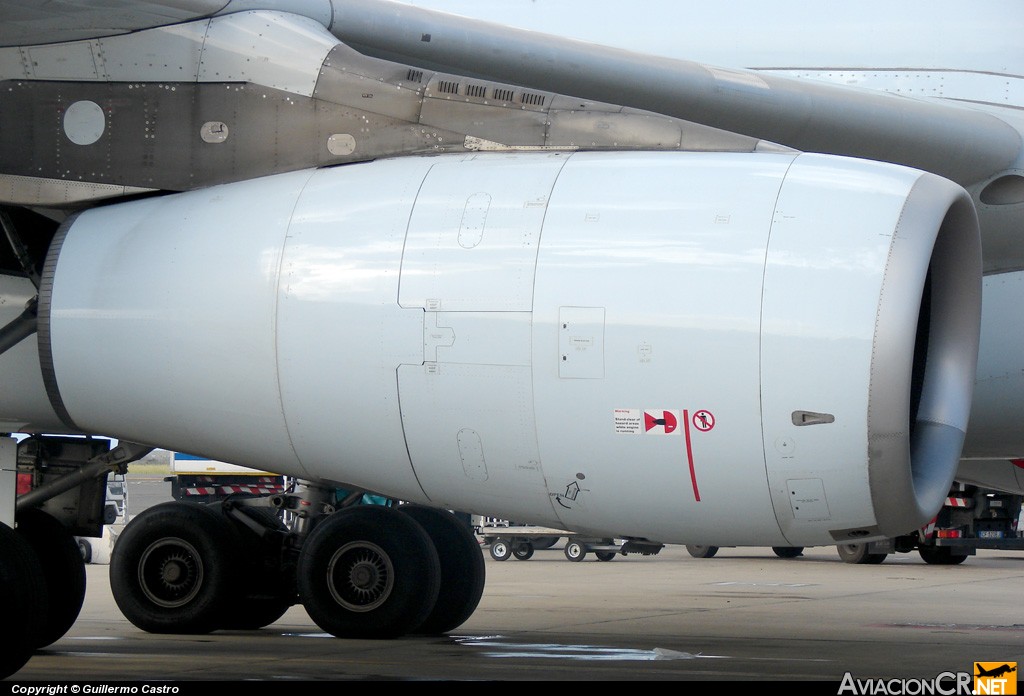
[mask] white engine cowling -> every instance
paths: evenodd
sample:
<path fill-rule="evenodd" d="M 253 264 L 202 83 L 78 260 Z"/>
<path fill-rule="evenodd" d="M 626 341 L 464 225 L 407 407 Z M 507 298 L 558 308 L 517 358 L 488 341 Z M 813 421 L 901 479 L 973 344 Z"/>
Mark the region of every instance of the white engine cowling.
<path fill-rule="evenodd" d="M 966 193 L 952 182 L 918 171 L 835 157 L 786 154 L 627 153 L 524 153 L 401 159 L 298 172 L 87 211 L 66 223 L 50 251 L 40 303 L 40 358 L 49 399 L 66 426 L 302 477 L 342 482 L 402 499 L 592 533 L 676 543 L 809 546 L 906 532 L 929 519 L 945 498 L 964 441 L 977 359 L 981 260 L 975 212 Z"/>
<path fill-rule="evenodd" d="M 991 460 L 979 459 L 965 459 L 960 462 L 956 476 L 956 480 L 962 483 L 988 489 L 1019 495 L 1024 495 L 1024 459 L 995 459 Z"/>

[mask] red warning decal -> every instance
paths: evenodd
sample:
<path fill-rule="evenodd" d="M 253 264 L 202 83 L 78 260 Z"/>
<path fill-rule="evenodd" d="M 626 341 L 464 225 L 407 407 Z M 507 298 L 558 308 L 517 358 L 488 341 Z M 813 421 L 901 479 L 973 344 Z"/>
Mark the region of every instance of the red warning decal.
<path fill-rule="evenodd" d="M 645 431 L 649 434 L 671 434 L 678 428 L 678 418 L 673 411 L 648 411 L 644 410 L 644 419 Z"/>
<path fill-rule="evenodd" d="M 693 424 L 695 428 L 702 432 L 707 432 L 714 428 L 715 422 L 715 417 L 711 412 L 705 409 L 702 409 L 695 412 L 693 416 Z"/>

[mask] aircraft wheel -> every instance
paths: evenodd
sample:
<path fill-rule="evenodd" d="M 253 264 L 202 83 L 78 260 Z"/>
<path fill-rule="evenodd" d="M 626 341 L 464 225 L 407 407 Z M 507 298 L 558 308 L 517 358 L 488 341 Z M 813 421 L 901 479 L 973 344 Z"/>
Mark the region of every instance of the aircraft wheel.
<path fill-rule="evenodd" d="M 962 563 L 967 559 L 967 555 L 959 554 L 953 554 L 951 548 L 947 547 L 920 546 L 918 550 L 921 557 L 927 564 L 944 565 L 956 565 Z"/>
<path fill-rule="evenodd" d="M 42 570 L 49 606 L 37 647 L 45 647 L 60 639 L 75 622 L 83 605 L 86 589 L 86 578 L 84 562 L 76 541 L 64 525 L 55 518 L 42 510 L 34 508 L 22 511 L 16 517 L 17 531 L 29 544 L 39 560 Z"/>
<path fill-rule="evenodd" d="M 691 556 L 697 558 L 710 558 L 716 555 L 719 549 L 717 546 L 697 545 L 686 545 L 686 549 Z"/>
<path fill-rule="evenodd" d="M 865 543 L 850 543 L 848 544 L 841 544 L 837 546 L 838 553 L 842 561 L 851 564 L 879 564 L 883 562 L 888 555 L 884 553 L 868 553 L 869 546 Z"/>
<path fill-rule="evenodd" d="M 47 613 L 47 595 L 42 565 L 29 544 L 22 536 L 4 524 L 0 524 L 0 595 L 4 602 L 4 629 L 9 632 L 5 640 L 5 646 L 0 652 L 0 678 L 5 678 L 13 674 L 26 664 L 40 643 L 40 638 L 44 625 L 36 618 Z"/>
<path fill-rule="evenodd" d="M 248 597 L 244 603 L 245 607 L 237 606 L 228 612 L 220 627 L 227 630 L 256 630 L 266 627 L 280 619 L 294 603 L 277 597 Z"/>
<path fill-rule="evenodd" d="M 512 554 L 511 546 L 505 541 L 501 539 L 495 539 L 490 546 L 490 554 L 493 559 L 497 561 L 503 561 L 508 559 Z"/>
<path fill-rule="evenodd" d="M 91 563 L 93 554 L 91 542 L 86 539 L 80 538 L 77 542 L 80 554 L 84 563 L 87 564 Z"/>
<path fill-rule="evenodd" d="M 598 560 L 605 562 L 613 560 L 617 555 L 615 552 L 607 551 L 596 551 L 595 554 Z"/>
<path fill-rule="evenodd" d="M 149 508 L 135 517 L 120 535 L 111 556 L 110 581 L 115 601 L 128 620 L 140 629 L 153 633 L 186 634 L 203 634 L 221 627 L 225 612 L 237 590 L 237 537 L 226 519 L 217 511 L 199 503 L 168 502 Z"/>
<path fill-rule="evenodd" d="M 576 541 L 571 540 L 565 545 L 564 554 L 568 560 L 575 562 L 580 562 L 586 557 L 586 551 L 582 544 Z"/>
<path fill-rule="evenodd" d="M 234 601 L 226 610 L 220 627 L 229 630 L 257 630 L 274 623 L 297 601 L 295 586 L 294 567 L 281 567 L 282 541 L 288 529 L 275 511 L 268 508 L 239 506 L 239 511 L 257 522 L 271 533 L 258 536 L 247 525 L 230 518 L 237 533 L 237 543 L 242 550 L 243 570 L 234 577 L 239 586 L 232 594 Z M 220 505 L 214 505 L 214 509 L 220 510 Z"/>
<path fill-rule="evenodd" d="M 332 514 L 318 524 L 308 536 L 299 556 L 297 574 L 299 595 L 307 611 L 320 628 L 337 637 L 360 638 L 393 638 L 414 631 L 428 618 L 438 598 L 441 574 L 438 554 L 425 530 L 411 517 L 395 509 L 367 505 L 347 508 Z"/>
<path fill-rule="evenodd" d="M 519 560 L 529 560 L 534 554 L 534 545 L 530 542 L 522 542 L 513 547 L 513 555 Z"/>
<path fill-rule="evenodd" d="M 803 553 L 803 547 L 772 547 L 773 552 L 780 558 L 787 558 L 785 559 L 800 557 Z"/>
<path fill-rule="evenodd" d="M 474 533 L 465 523 L 447 511 L 414 504 L 399 505 L 398 510 L 412 517 L 427 532 L 437 552 L 440 565 L 440 586 L 437 600 L 431 612 L 415 632 L 426 634 L 442 634 L 454 629 L 466 621 L 476 609 L 482 596 L 485 584 L 485 563 Z"/>

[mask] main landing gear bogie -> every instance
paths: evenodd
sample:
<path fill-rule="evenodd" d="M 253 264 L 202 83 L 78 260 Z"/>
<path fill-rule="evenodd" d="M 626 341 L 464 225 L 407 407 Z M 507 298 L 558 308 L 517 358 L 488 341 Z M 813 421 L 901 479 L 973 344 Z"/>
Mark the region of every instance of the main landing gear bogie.
<path fill-rule="evenodd" d="M 208 505 L 174 502 L 153 507 L 137 516 L 121 534 L 111 559 L 111 584 L 119 607 L 132 623 L 146 631 L 161 633 L 204 633 L 219 629 L 238 630 L 258 629 L 276 620 L 298 601 L 320 628 L 340 638 L 391 638 L 410 633 L 441 634 L 463 624 L 475 610 L 483 593 L 485 576 L 483 556 L 472 530 L 449 511 L 409 504 L 396 507 L 357 505 L 322 516 L 302 535 L 289 531 L 271 508 L 227 502 Z"/>
<path fill-rule="evenodd" d="M 54 517 L 40 509 L 26 509 L 17 514 L 17 533 L 26 540 L 40 561 L 48 605 L 37 647 L 45 647 L 57 641 L 69 630 L 76 620 L 83 605 L 86 591 L 86 575 L 84 561 L 76 541 L 66 527 Z"/>
<path fill-rule="evenodd" d="M 0 678 L 4 678 L 16 672 L 29 660 L 36 649 L 41 645 L 44 626 L 36 618 L 38 612 L 47 612 L 48 604 L 42 565 L 29 543 L 13 529 L 0 522 L 0 593 L 5 603 L 5 625 L 8 632 L 7 645 L 0 653 Z"/>
<path fill-rule="evenodd" d="M 54 517 L 38 508 L 29 508 L 16 513 L 16 530 L 0 523 L 0 593 L 5 603 L 5 626 L 10 630 L 4 649 L 0 651 L 0 679 L 9 676 L 21 668 L 37 649 L 47 647 L 60 639 L 75 622 L 83 605 L 86 587 L 85 565 L 76 541 L 69 530 Z"/>

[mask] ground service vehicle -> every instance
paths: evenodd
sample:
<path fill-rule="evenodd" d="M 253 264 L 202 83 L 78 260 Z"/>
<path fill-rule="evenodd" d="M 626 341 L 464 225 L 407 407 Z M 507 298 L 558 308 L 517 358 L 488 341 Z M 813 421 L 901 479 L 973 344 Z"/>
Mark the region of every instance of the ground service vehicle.
<path fill-rule="evenodd" d="M 925 526 L 908 534 L 864 543 L 849 543 L 837 545 L 839 557 L 847 564 L 881 564 L 889 554 L 917 551 L 926 563 L 940 565 L 960 564 L 979 549 L 1024 550 L 1024 537 L 1020 536 L 1019 520 L 1024 496 L 956 482 L 937 516 Z M 711 558 L 717 554 L 719 547 L 708 545 L 686 545 L 689 555 L 699 558 Z M 771 547 L 779 558 L 795 558 L 802 554 L 802 547 Z"/>
<path fill-rule="evenodd" d="M 979 549 L 1024 550 L 1024 538 L 1020 537 L 1019 520 L 1024 496 L 985 489 L 971 485 L 957 483 L 933 521 L 921 529 L 907 535 L 866 543 L 850 543 L 836 546 L 843 562 L 858 564 L 882 563 L 889 554 L 917 551 L 926 563 L 940 565 L 960 564 Z"/>
<path fill-rule="evenodd" d="M 660 552 L 665 545 L 653 542 L 583 535 L 560 529 L 511 523 L 493 518 L 477 517 L 481 524 L 475 524 L 476 532 L 484 546 L 488 547 L 491 558 L 500 562 L 513 557 L 519 560 L 528 560 L 533 557 L 535 551 L 551 548 L 561 539 L 565 539 L 563 553 L 568 560 L 575 562 L 583 561 L 591 551 L 599 561 L 610 561 L 620 554 L 624 556 L 629 554 L 654 555 Z"/>
<path fill-rule="evenodd" d="M 170 461 L 170 475 L 167 480 L 171 483 L 172 497 L 176 500 L 191 500 L 197 502 L 210 502 L 221 500 L 230 495 L 246 495 L 263 496 L 284 493 L 285 477 L 278 474 L 179 452 L 171 452 Z"/>

